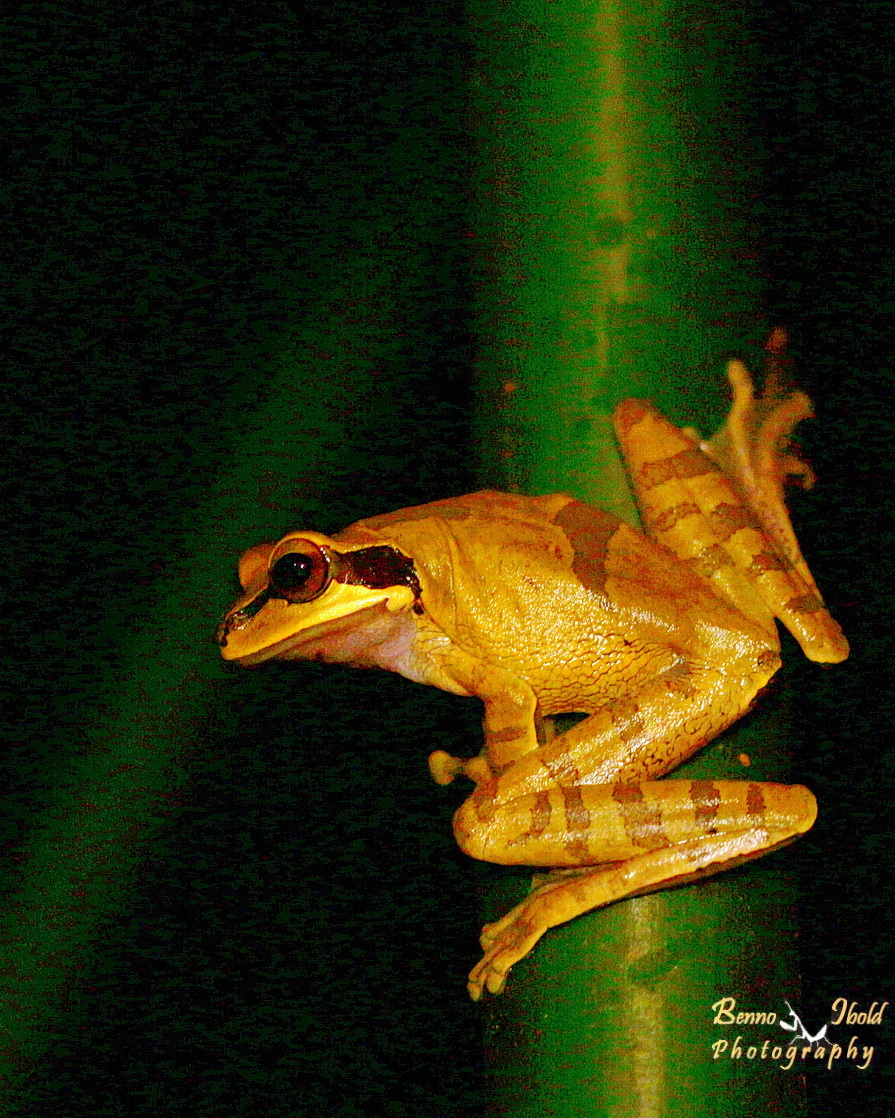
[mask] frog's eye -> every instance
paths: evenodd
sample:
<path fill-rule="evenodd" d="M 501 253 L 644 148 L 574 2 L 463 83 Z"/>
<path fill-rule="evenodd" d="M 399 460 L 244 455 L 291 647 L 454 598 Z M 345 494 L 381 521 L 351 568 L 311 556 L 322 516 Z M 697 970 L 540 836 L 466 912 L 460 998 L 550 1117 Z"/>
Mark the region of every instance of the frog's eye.
<path fill-rule="evenodd" d="M 331 557 L 315 543 L 307 539 L 293 538 L 282 542 L 271 554 L 269 570 L 269 587 L 271 596 L 281 597 L 292 603 L 308 602 L 318 597 L 329 586 L 334 574 Z"/>

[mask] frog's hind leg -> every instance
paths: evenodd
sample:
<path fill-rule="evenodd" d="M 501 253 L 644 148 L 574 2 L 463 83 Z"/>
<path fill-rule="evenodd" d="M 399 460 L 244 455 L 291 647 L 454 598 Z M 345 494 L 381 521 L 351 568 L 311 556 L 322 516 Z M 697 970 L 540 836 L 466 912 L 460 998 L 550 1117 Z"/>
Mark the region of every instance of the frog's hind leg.
<path fill-rule="evenodd" d="M 839 627 L 826 610 L 799 549 L 782 497 L 783 478 L 794 471 L 792 458 L 781 449 L 793 425 L 811 414 L 810 403 L 802 393 L 756 401 L 748 372 L 740 362 L 731 362 L 727 372 L 734 390 L 734 404 L 726 425 L 710 443 L 700 443 L 696 434 L 676 428 L 648 401 L 626 400 L 615 411 L 616 432 L 626 458 L 644 524 L 649 534 L 699 570 L 722 596 L 747 615 L 772 626 L 774 615 L 792 632 L 809 658 L 822 662 L 838 662 L 846 658 L 849 649 Z"/>
<path fill-rule="evenodd" d="M 581 788 L 583 808 L 599 821 L 595 829 L 601 864 L 552 873 L 505 917 L 483 929 L 481 940 L 485 955 L 470 974 L 469 991 L 476 1000 L 484 989 L 500 993 L 511 965 L 527 954 L 547 929 L 621 898 L 682 884 L 729 868 L 787 844 L 812 826 L 817 808 L 811 792 L 800 786 L 697 780 Z"/>

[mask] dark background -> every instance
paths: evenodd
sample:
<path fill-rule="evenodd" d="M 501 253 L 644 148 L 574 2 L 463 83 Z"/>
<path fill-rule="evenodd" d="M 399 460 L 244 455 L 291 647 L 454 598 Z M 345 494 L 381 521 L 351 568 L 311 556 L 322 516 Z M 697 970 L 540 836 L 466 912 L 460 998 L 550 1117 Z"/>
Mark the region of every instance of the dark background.
<path fill-rule="evenodd" d="M 326 396 L 352 434 L 338 469 L 301 508 L 327 506 L 330 531 L 359 516 L 462 491 L 472 485 L 466 454 L 470 351 L 463 220 L 463 30 L 460 6 L 345 0 L 341 3 L 221 5 L 173 2 L 23 5 L 8 23 L 5 65 L 16 83 L 4 255 L 4 444 L 10 452 L 3 712 L 8 716 L 6 844 L 13 868 L 19 828 L 40 805 L 59 751 L 80 740 L 84 705 L 122 661 L 122 636 L 145 619 L 190 517 L 238 444 L 242 421 L 266 394 L 278 359 L 339 284 L 357 299 L 368 271 L 352 287 L 354 260 L 399 260 L 409 244 L 426 282 L 389 311 L 397 340 L 369 393 L 346 392 L 328 372 L 307 387 L 309 408 Z M 477 730 L 475 706 L 389 676 L 279 666 L 218 681 L 221 704 L 193 755 L 182 803 L 151 845 L 132 904 L 109 928 L 21 1105 L 21 1114 L 471 1114 L 480 1112 L 478 1012 L 464 1000 L 463 977 L 476 957 L 475 871 L 454 848 L 449 822 L 457 795 L 429 786 L 424 755 Z M 815 401 L 819 418 L 799 433 L 821 482 L 796 505 L 796 528 L 826 598 L 854 645 L 850 662 L 826 673 L 791 656 L 790 677 L 805 697 L 799 777 L 819 794 L 822 818 L 800 845 L 803 982 L 808 1019 L 825 1021 L 833 997 L 891 1001 L 891 721 L 893 280 L 891 4 L 797 3 L 769 6 L 755 22 L 767 65 L 754 78 L 767 159 L 762 215 L 770 320 L 789 326 L 800 381 Z M 811 1075 L 811 1115 L 892 1113 L 892 1033 L 881 1029 L 872 1069 Z M 395 158 L 395 136 L 416 137 Z M 214 609 L 230 594 L 210 587 Z"/>

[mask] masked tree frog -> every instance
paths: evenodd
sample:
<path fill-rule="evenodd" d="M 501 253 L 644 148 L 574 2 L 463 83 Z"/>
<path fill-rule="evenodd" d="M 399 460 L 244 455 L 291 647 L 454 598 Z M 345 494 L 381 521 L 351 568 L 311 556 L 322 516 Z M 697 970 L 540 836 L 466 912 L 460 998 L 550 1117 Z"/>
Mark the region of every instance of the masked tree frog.
<path fill-rule="evenodd" d="M 463 759 L 438 750 L 429 758 L 433 778 L 445 784 L 462 774 L 476 785 L 453 819 L 458 844 L 475 859 L 551 869 L 521 904 L 482 931 L 483 957 L 468 978 L 472 998 L 502 990 L 508 971 L 549 928 L 611 901 L 710 875 L 780 847 L 809 829 L 817 815 L 814 797 L 806 787 L 744 781 L 659 779 L 743 715 L 780 665 L 775 616 L 793 633 L 808 657 L 823 664 L 843 661 L 849 649 L 840 629 L 825 608 L 795 540 L 781 493 L 786 474 L 806 471 L 784 451 L 793 424 L 812 413 L 803 393 L 756 399 L 745 367 L 732 361 L 733 408 L 725 426 L 709 444 L 669 423 L 648 401 L 625 400 L 613 416 L 647 534 L 564 494 L 530 497 L 487 490 L 361 520 L 332 537 L 303 530 L 248 550 L 238 565 L 244 593 L 223 620 L 217 635 L 224 658 L 249 666 L 271 659 L 313 660 L 379 667 L 484 703 L 484 745 L 478 756 Z M 572 728 L 554 737 L 550 717 L 567 711 L 587 715 Z"/>

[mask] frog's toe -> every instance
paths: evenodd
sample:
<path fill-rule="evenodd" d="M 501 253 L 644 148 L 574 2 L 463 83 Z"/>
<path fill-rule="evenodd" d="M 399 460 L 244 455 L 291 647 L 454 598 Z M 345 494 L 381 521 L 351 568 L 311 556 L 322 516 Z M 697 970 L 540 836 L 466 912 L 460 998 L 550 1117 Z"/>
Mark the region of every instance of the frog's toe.
<path fill-rule="evenodd" d="M 458 776 L 465 776 L 477 784 L 493 779 L 494 775 L 487 758 L 483 753 L 471 758 L 462 758 L 456 757 L 442 750 L 437 750 L 430 754 L 428 761 L 430 772 L 434 780 L 441 785 L 446 785 L 452 782 Z"/>
<path fill-rule="evenodd" d="M 490 993 L 496 995 L 502 993 L 506 983 L 509 966 L 502 970 L 486 955 L 470 973 L 467 987 L 472 1000 L 476 1001 L 480 1000 L 486 990 Z"/>
<path fill-rule="evenodd" d="M 500 922 L 494 922 L 496 923 L 484 925 L 481 931 L 479 939 L 480 944 L 483 950 L 487 951 L 499 936 Z"/>
<path fill-rule="evenodd" d="M 463 774 L 467 763 L 464 759 L 455 757 L 443 750 L 438 750 L 431 753 L 428 759 L 429 769 L 434 780 L 441 785 L 446 785 L 452 782 L 458 776 Z"/>

